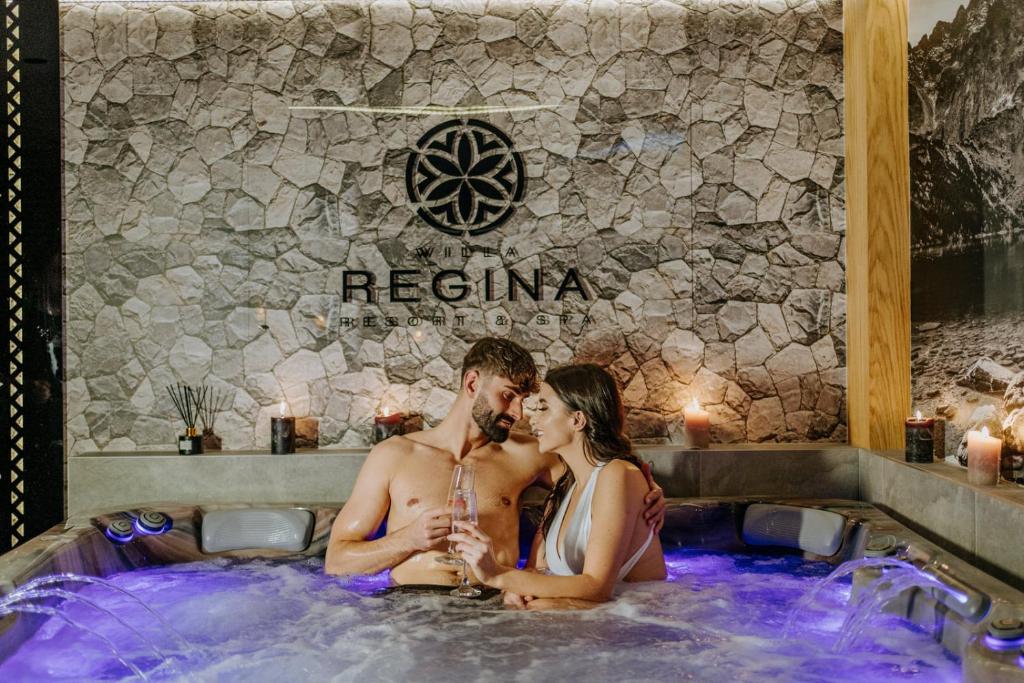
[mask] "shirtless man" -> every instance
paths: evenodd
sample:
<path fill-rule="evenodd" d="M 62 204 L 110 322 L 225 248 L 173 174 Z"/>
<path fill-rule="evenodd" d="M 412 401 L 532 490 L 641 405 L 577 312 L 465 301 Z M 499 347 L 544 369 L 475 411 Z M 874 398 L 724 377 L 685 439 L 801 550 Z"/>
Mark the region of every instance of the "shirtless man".
<path fill-rule="evenodd" d="M 333 525 L 326 554 L 325 571 L 330 574 L 370 574 L 390 568 L 392 581 L 398 584 L 456 585 L 462 568 L 434 561 L 446 549 L 451 520 L 446 505 L 450 478 L 456 463 L 471 463 L 476 467 L 475 483 L 480 527 L 493 539 L 495 554 L 500 562 L 514 566 L 518 558 L 519 514 L 520 497 L 527 487 L 535 483 L 550 488 L 564 468 L 556 454 L 539 452 L 535 438 L 509 430 L 523 416 L 523 401 L 537 386 L 537 369 L 527 350 L 507 340 L 487 338 L 476 342 L 464 358 L 459 395 L 447 416 L 434 428 L 388 439 L 372 448 L 361 470 L 352 493 Z M 645 516 L 649 524 L 659 529 L 664 517 L 664 495 L 646 472 L 652 488 L 647 497 L 648 509 Z M 367 541 L 387 515 L 387 536 Z"/>

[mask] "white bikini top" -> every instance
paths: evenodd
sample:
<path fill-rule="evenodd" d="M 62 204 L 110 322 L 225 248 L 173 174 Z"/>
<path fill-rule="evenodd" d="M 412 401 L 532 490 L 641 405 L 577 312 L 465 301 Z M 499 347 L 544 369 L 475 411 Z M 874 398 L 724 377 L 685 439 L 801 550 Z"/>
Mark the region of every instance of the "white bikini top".
<path fill-rule="evenodd" d="M 575 482 L 561 502 L 545 540 L 545 555 L 550 573 L 564 576 L 581 574 L 583 570 L 586 550 L 591 530 L 591 512 L 594 493 L 598 476 L 606 463 L 601 463 L 595 468 L 588 481 L 572 517 L 569 521 L 561 548 L 558 547 L 558 539 L 567 509 L 576 486 Z M 639 549 L 625 561 L 618 574 L 617 581 L 623 580 L 638 562 L 653 541 L 654 533 L 652 529 Z"/>

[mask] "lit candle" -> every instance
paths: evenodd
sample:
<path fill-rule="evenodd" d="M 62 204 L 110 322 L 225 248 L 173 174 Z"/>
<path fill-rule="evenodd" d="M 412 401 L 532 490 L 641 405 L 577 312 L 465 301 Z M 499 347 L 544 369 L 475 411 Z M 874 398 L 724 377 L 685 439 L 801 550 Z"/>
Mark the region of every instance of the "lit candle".
<path fill-rule="evenodd" d="M 1002 446 L 1002 440 L 991 436 L 987 427 L 983 427 L 981 431 L 968 431 L 967 436 L 968 468 L 968 480 L 971 485 L 994 486 L 998 483 L 1000 469 Z"/>
<path fill-rule="evenodd" d="M 389 406 L 384 406 L 382 410 L 382 415 L 378 415 L 374 417 L 373 443 L 379 443 L 395 435 L 401 435 L 403 432 L 403 416 L 399 413 L 391 414 Z"/>
<path fill-rule="evenodd" d="M 285 417 L 286 409 L 285 401 L 281 401 L 279 405 L 279 417 L 271 417 L 271 448 L 272 454 L 289 454 L 295 452 L 295 417 Z"/>
<path fill-rule="evenodd" d="M 935 422 L 933 418 L 923 418 L 919 409 L 912 418 L 907 418 L 905 422 L 905 458 L 906 462 L 925 463 L 930 463 L 934 461 L 934 434 L 933 430 Z"/>
<path fill-rule="evenodd" d="M 694 398 L 691 404 L 684 408 L 684 422 L 685 430 L 690 446 L 698 448 L 707 448 L 710 442 L 710 417 L 708 412 L 702 409 L 696 398 Z"/>

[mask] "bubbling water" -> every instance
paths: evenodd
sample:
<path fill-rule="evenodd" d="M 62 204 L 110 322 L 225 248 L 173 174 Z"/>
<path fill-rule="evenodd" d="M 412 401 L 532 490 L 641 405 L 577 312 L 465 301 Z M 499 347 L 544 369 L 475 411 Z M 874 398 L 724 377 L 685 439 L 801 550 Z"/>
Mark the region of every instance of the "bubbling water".
<path fill-rule="evenodd" d="M 614 600 L 589 611 L 531 612 L 503 610 L 499 603 L 461 600 L 444 595 L 379 595 L 388 582 L 388 574 L 342 579 L 324 576 L 320 560 L 231 562 L 222 560 L 139 570 L 109 578 L 174 624 L 203 656 L 179 662 L 195 681 L 388 681 L 414 679 L 423 681 L 486 680 L 534 681 L 586 678 L 588 683 L 628 680 L 833 681 L 959 681 L 959 664 L 926 634 L 889 615 L 879 615 L 873 631 L 859 640 L 855 649 L 839 656 L 830 650 L 845 617 L 850 584 L 834 580 L 818 597 L 817 604 L 833 608 L 801 621 L 797 639 L 780 637 L 790 608 L 833 567 L 792 556 L 736 555 L 674 550 L 667 555 L 669 576 L 666 582 L 621 585 Z M 52 618 L 0 666 L 0 680 L 132 680 L 127 671 L 97 640 Z M 70 601 L 61 608 L 71 617 L 124 646 L 119 651 L 141 668 L 153 660 L 139 644 L 118 634 L 119 624 Z M 78 591 L 137 628 L 145 628 L 146 616 L 129 597 L 87 585 Z M 175 673 L 153 667 L 145 671 L 151 680 L 176 680 Z"/>

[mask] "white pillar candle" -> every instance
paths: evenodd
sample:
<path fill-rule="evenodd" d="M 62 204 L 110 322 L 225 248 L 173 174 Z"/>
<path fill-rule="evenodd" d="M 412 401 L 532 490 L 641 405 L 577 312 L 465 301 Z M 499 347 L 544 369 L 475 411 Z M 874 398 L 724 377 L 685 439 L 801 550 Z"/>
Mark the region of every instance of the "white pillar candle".
<path fill-rule="evenodd" d="M 686 433 L 691 446 L 699 448 L 706 448 L 710 442 L 710 420 L 709 413 L 701 408 L 696 398 L 694 398 L 691 404 L 684 408 L 684 424 Z"/>
<path fill-rule="evenodd" d="M 985 486 L 995 486 L 999 478 L 1002 447 L 1002 441 L 990 435 L 987 427 L 983 427 L 981 431 L 968 431 L 967 436 L 968 466 L 968 480 L 970 484 Z"/>

